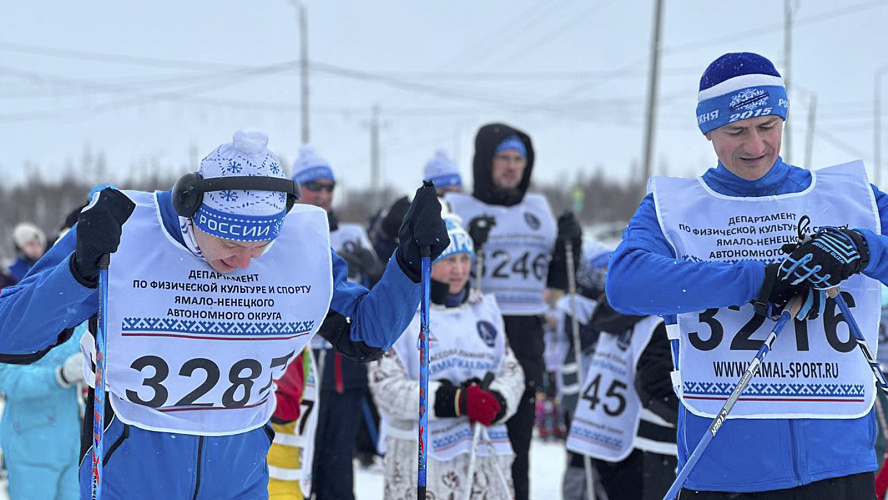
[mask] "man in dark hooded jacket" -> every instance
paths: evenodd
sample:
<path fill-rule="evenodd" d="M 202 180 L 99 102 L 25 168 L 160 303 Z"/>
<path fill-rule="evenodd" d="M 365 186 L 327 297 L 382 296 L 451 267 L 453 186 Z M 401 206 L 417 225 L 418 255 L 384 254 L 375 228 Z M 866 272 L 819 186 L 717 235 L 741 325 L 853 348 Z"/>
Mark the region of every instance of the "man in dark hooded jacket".
<path fill-rule="evenodd" d="M 576 256 L 580 256 L 581 230 L 571 213 L 559 218 L 557 225 L 547 200 L 539 194 L 527 194 L 534 162 L 534 153 L 530 137 L 526 133 L 504 124 L 489 124 L 480 128 L 476 136 L 473 166 L 474 186 L 472 195 L 448 193 L 445 197 L 453 212 L 459 215 L 467 226 L 477 248 L 483 248 L 484 270 L 480 279 L 484 293 L 494 293 L 504 316 L 506 335 L 524 371 L 526 388 L 516 413 L 507 423 L 510 440 L 516 456 L 512 469 L 516 498 L 522 500 L 529 497 L 528 455 L 534 422 L 535 393 L 542 384 L 544 369 L 543 313 L 548 309 L 542 297 L 545 287 L 566 289 L 565 241 L 571 241 Z M 492 223 L 482 226 L 477 223 L 483 218 Z"/>

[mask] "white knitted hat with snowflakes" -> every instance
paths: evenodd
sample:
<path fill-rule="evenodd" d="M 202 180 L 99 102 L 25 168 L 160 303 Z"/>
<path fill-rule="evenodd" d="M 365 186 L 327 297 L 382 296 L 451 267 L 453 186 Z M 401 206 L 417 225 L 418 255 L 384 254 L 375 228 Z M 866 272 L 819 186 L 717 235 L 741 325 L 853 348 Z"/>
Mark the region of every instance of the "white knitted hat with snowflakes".
<path fill-rule="evenodd" d="M 286 193 L 273 191 L 226 190 L 205 192 L 201 207 L 192 219 L 201 230 L 223 238 L 244 241 L 264 241 L 276 238 L 286 212 Z M 279 160 L 267 147 L 268 134 L 255 130 L 239 130 L 234 134 L 232 143 L 223 143 L 201 161 L 199 172 L 204 179 L 221 177 L 258 176 L 286 178 Z M 257 231 L 242 231 L 233 237 L 230 224 L 239 224 L 262 229 Z"/>

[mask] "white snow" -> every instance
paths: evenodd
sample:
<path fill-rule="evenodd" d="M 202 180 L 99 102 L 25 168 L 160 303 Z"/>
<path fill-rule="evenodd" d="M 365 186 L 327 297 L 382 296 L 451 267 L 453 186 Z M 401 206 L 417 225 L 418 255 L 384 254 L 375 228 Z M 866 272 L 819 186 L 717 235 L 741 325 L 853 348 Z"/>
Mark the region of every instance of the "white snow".
<path fill-rule="evenodd" d="M 561 498 L 561 481 L 566 464 L 566 453 L 563 441 L 544 441 L 540 439 L 533 439 L 531 446 L 530 456 L 531 492 L 530 498 L 552 500 Z M 381 469 L 373 468 L 366 470 L 356 466 L 355 471 L 355 492 L 357 500 L 383 500 L 383 477 Z"/>

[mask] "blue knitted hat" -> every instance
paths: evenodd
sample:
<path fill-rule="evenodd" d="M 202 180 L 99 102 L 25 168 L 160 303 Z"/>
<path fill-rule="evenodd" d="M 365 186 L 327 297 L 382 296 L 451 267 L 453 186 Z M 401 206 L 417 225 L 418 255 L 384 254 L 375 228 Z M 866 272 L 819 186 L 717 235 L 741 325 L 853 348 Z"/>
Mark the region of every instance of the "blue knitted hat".
<path fill-rule="evenodd" d="M 424 180 L 432 182 L 436 188 L 442 188 L 450 186 L 461 186 L 462 182 L 458 167 L 453 161 L 449 159 L 444 151 L 439 150 L 433 158 L 426 163 L 424 171 Z"/>
<path fill-rule="evenodd" d="M 313 180 L 321 178 L 326 178 L 335 181 L 333 172 L 328 162 L 316 154 L 311 146 L 305 145 L 300 148 L 299 157 L 295 160 L 292 170 L 292 179 L 301 184 Z"/>
<path fill-rule="evenodd" d="M 754 53 L 743 52 L 725 54 L 710 64 L 701 77 L 698 95 L 697 116 L 698 126 L 703 134 L 732 122 L 760 116 L 777 115 L 786 120 L 789 104 L 783 79 L 772 63 L 767 58 Z"/>
<path fill-rule="evenodd" d="M 443 218 L 450 240 L 450 244 L 435 261 L 436 262 L 450 257 L 459 253 L 467 253 L 470 259 L 474 259 L 474 248 L 473 241 L 466 231 L 454 217 L 445 215 Z"/>

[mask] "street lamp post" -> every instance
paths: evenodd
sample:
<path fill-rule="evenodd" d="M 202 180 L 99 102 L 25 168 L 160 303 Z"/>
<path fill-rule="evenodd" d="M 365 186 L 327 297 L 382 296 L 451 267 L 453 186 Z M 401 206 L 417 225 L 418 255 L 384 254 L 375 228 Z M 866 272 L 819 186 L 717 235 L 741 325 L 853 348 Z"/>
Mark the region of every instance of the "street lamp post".
<path fill-rule="evenodd" d="M 310 144 L 309 114 L 309 84 L 308 80 L 309 76 L 308 41 L 306 8 L 301 0 L 290 0 L 290 3 L 295 7 L 299 26 L 300 48 L 300 92 L 301 126 L 301 144 Z"/>

